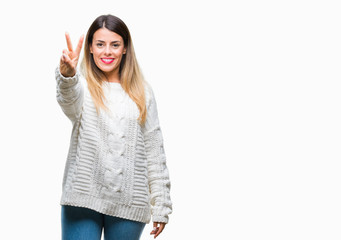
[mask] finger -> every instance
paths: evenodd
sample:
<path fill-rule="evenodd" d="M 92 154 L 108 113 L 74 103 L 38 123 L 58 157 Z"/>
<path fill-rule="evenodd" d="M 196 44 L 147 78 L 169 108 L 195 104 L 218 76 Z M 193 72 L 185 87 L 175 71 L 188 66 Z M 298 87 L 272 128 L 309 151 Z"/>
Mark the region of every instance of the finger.
<path fill-rule="evenodd" d="M 65 63 L 70 61 L 70 59 L 65 53 L 64 55 L 63 53 L 62 58 Z"/>
<path fill-rule="evenodd" d="M 64 64 L 66 60 L 66 55 L 63 53 L 61 57 L 61 60 Z"/>
<path fill-rule="evenodd" d="M 156 233 L 158 229 L 155 227 L 154 227 L 150 234 L 150 235 L 155 234 L 156 234 Z"/>
<path fill-rule="evenodd" d="M 71 51 L 72 53 L 73 50 L 71 40 L 68 32 L 65 32 L 66 42 L 67 40 L 67 46 L 70 52 Z"/>
<path fill-rule="evenodd" d="M 63 51 L 63 55 L 65 55 L 66 60 L 70 60 L 71 62 L 71 58 L 70 53 L 68 50 L 64 49 Z"/>
<path fill-rule="evenodd" d="M 163 224 L 161 224 L 159 228 L 154 237 L 155 239 L 163 230 L 165 225 Z"/>
<path fill-rule="evenodd" d="M 159 223 L 155 222 L 153 224 L 153 229 L 151 233 L 149 234 L 155 234 L 157 232 L 158 228 L 158 224 Z"/>
<path fill-rule="evenodd" d="M 63 64 L 65 63 L 64 56 L 63 54 L 60 59 L 60 63 Z"/>
<path fill-rule="evenodd" d="M 153 229 L 150 234 L 155 234 L 157 231 L 157 224 L 155 221 L 153 224 Z"/>
<path fill-rule="evenodd" d="M 80 56 L 79 55 L 81 51 L 84 38 L 84 33 L 80 38 L 76 49 L 75 52 L 76 56 Z"/>
<path fill-rule="evenodd" d="M 69 56 L 65 54 L 62 55 L 62 60 L 65 65 L 67 65 L 68 68 L 73 68 L 72 62 Z"/>
<path fill-rule="evenodd" d="M 68 56 L 70 56 L 70 52 L 66 49 L 64 49 L 63 51 L 63 55 L 64 54 Z"/>

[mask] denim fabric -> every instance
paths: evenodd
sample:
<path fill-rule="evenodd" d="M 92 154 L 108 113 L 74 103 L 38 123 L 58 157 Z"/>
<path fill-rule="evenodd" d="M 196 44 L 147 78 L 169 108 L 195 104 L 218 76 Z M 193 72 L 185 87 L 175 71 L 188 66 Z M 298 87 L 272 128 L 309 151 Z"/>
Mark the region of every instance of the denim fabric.
<path fill-rule="evenodd" d="M 77 207 L 65 205 L 61 205 L 61 216 L 62 236 L 62 240 L 101 240 L 102 230 L 103 228 L 104 232 L 104 240 L 139 240 L 144 228 L 146 223 L 134 221 L 117 217 L 106 215 L 87 208 Z"/>

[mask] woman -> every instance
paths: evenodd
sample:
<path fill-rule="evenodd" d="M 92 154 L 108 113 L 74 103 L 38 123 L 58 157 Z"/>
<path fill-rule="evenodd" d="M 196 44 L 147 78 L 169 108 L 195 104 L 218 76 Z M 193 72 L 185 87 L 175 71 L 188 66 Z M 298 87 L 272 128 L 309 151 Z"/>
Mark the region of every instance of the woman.
<path fill-rule="evenodd" d="M 100 240 L 103 227 L 105 239 L 128 240 L 139 239 L 146 224 L 153 220 L 153 231 L 149 234 L 154 234 L 154 239 L 162 232 L 168 222 L 168 215 L 172 213 L 172 204 L 170 196 L 170 183 L 163 142 L 162 132 L 159 124 L 157 106 L 152 88 L 144 79 L 135 56 L 133 45 L 128 28 L 122 20 L 112 15 L 102 15 L 97 18 L 90 27 L 85 38 L 84 55 L 81 65 L 81 73 L 76 69 L 84 39 L 83 35 L 74 51 L 69 36 L 66 32 L 66 37 L 68 49 L 64 49 L 59 65 L 56 69 L 57 95 L 57 100 L 63 111 L 73 124 L 69 150 L 64 173 L 61 202 L 62 212 L 62 239 L 67 240 L 79 239 Z"/>

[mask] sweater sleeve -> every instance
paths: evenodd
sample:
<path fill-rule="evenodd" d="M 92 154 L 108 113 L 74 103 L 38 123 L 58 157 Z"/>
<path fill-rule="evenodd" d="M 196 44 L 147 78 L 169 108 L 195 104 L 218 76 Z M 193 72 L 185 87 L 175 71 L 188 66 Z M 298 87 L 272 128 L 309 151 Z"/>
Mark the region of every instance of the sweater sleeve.
<path fill-rule="evenodd" d="M 163 143 L 163 137 L 159 122 L 156 102 L 152 88 L 149 85 L 148 89 L 149 101 L 147 99 L 147 118 L 143 129 L 148 165 L 148 180 L 150 193 L 150 197 L 152 220 L 154 222 L 161 222 L 168 223 L 169 218 L 168 215 L 172 213 L 172 202 L 170 196 L 170 191 L 171 185 L 169 177 L 169 172 L 166 163 L 166 158 Z"/>
<path fill-rule="evenodd" d="M 59 64 L 55 71 L 56 85 L 56 99 L 65 115 L 74 123 L 80 116 L 84 98 L 84 91 L 83 86 L 80 80 L 79 72 L 77 71 L 73 77 L 64 77 L 60 72 Z"/>

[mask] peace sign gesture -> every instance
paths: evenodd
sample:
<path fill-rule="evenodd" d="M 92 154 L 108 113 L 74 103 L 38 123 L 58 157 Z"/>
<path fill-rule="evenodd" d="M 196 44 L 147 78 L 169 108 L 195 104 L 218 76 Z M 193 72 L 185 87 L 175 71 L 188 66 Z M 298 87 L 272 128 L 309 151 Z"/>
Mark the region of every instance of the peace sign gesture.
<path fill-rule="evenodd" d="M 76 69 L 84 38 L 84 35 L 81 36 L 78 43 L 77 48 L 73 51 L 71 40 L 69 35 L 66 31 L 65 35 L 68 49 L 63 49 L 63 54 L 60 60 L 60 73 L 65 77 L 71 77 L 75 75 L 76 73 Z"/>

